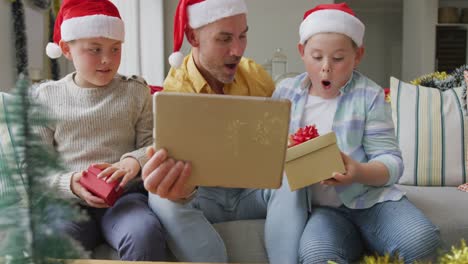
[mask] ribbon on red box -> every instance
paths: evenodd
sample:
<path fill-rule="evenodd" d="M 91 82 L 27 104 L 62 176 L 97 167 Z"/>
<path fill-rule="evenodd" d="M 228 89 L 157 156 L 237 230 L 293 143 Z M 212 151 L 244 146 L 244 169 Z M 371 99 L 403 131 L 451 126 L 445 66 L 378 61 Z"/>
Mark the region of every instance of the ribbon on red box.
<path fill-rule="evenodd" d="M 299 128 L 296 132 L 296 133 L 290 136 L 290 147 L 300 144 L 306 141 L 310 140 L 319 136 L 318 130 L 317 130 L 315 125 L 309 125 L 311 126 L 306 126 L 303 128 Z"/>

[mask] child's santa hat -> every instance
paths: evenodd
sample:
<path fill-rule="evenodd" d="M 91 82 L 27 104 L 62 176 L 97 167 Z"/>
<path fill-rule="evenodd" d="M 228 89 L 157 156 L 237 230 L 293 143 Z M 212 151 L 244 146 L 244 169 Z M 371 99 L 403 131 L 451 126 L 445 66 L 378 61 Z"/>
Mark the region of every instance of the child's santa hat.
<path fill-rule="evenodd" d="M 54 29 L 53 43 L 48 43 L 46 47 L 46 53 L 49 57 L 54 59 L 61 56 L 62 52 L 58 44 L 61 40 L 68 41 L 86 38 L 103 37 L 111 39 L 119 40 L 123 42 L 125 33 L 124 24 L 121 18 L 118 10 L 114 4 L 108 0 L 64 0 L 58 13 L 56 19 Z"/>
<path fill-rule="evenodd" d="M 309 38 L 315 34 L 328 32 L 335 33 L 341 33 L 351 38 L 359 47 L 362 46 L 365 29 L 364 25 L 355 15 L 352 9 L 345 3 L 341 3 L 339 4 L 325 4 L 319 5 L 312 9 L 307 11 L 304 15 L 303 21 L 300 26 L 299 32 L 300 38 L 300 44 L 304 44 Z"/>
<path fill-rule="evenodd" d="M 174 22 L 174 48 L 172 53 L 169 58 L 169 62 L 172 67 L 178 68 L 182 63 L 184 56 L 180 51 L 184 38 L 185 29 L 188 24 L 191 28 L 196 29 L 208 24 L 224 18 L 246 13 L 247 13 L 247 7 L 244 0 L 180 0 L 175 13 Z"/>

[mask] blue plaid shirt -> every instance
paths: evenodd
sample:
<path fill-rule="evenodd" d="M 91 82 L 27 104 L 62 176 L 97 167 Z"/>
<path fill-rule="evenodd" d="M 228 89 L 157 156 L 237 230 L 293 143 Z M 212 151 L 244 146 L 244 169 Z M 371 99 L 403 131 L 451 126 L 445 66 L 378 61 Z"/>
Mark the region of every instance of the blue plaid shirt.
<path fill-rule="evenodd" d="M 385 186 L 377 187 L 356 183 L 346 186 L 334 187 L 342 203 L 349 208 L 360 209 L 368 208 L 379 202 L 400 200 L 405 194 L 394 186 L 403 173 L 403 163 L 401 153 L 395 135 L 390 103 L 386 102 L 383 89 L 368 78 L 358 72 L 354 72 L 351 79 L 340 89 L 341 93 L 331 129 L 336 133 L 338 146 L 340 150 L 358 162 L 365 163 L 371 161 L 379 161 L 387 167 L 390 177 Z M 289 131 L 291 135 L 299 128 L 311 84 L 306 72 L 293 78 L 285 79 L 278 84 L 272 98 L 288 99 L 292 102 L 291 111 L 290 126 Z"/>

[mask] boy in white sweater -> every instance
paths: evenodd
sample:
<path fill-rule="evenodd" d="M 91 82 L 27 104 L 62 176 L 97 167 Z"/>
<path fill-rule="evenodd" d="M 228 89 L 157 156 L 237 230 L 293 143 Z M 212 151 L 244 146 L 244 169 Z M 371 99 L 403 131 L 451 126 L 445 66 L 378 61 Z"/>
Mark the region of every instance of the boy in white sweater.
<path fill-rule="evenodd" d="M 74 0 L 64 0 L 57 18 L 54 30 L 54 43 L 49 43 L 46 50 L 48 56 L 55 59 L 62 54 L 74 64 L 76 71 L 57 81 L 44 83 L 33 92 L 35 100 L 46 107 L 45 114 L 55 122 L 39 129 L 39 133 L 46 143 L 58 152 L 68 171 L 51 175 L 52 181 L 64 198 L 79 201 L 90 216 L 88 221 L 60 223 L 59 228 L 81 243 L 88 251 L 104 241 L 117 251 L 122 260 L 146 260 L 153 261 L 165 259 L 165 244 L 164 233 L 158 218 L 148 206 L 146 193 L 136 180 L 135 188 L 127 188 L 146 162 L 145 148 L 152 143 L 152 112 L 150 91 L 144 81 L 135 77 L 127 78 L 118 75 L 117 71 L 121 61 L 121 46 L 124 39 L 124 25 L 117 9 L 110 1 Z M 103 170 L 98 177 L 103 178 L 109 177 L 107 181 L 120 181 L 119 186 L 127 190 L 111 208 L 79 183 L 83 173 L 91 163 Z"/>

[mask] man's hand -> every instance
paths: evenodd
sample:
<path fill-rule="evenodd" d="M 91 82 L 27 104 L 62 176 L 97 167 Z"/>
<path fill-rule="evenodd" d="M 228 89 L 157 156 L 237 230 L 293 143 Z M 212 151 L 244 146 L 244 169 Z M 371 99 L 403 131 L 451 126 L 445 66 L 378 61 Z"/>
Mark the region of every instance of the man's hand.
<path fill-rule="evenodd" d="M 80 173 L 76 173 L 72 175 L 71 182 L 71 188 L 72 192 L 84 201 L 90 206 L 96 208 L 107 208 L 110 206 L 106 204 L 104 200 L 96 196 L 95 196 L 80 184 L 79 181 L 83 174 L 81 171 Z"/>
<path fill-rule="evenodd" d="M 127 157 L 118 162 L 114 164 L 105 163 L 101 163 L 93 164 L 93 166 L 102 170 L 104 170 L 96 177 L 101 178 L 107 178 L 106 182 L 109 183 L 122 178 L 119 185 L 120 187 L 124 187 L 129 181 L 136 177 L 136 176 L 140 170 L 140 166 L 139 162 L 135 159 L 130 157 Z"/>
<path fill-rule="evenodd" d="M 161 149 L 156 152 L 152 146 L 147 149 L 147 154 L 150 159 L 144 166 L 142 170 L 142 176 L 146 190 L 163 198 L 176 201 L 184 199 L 190 196 L 195 189 L 195 186 L 188 185 L 187 182 L 191 173 L 191 165 L 189 162 L 177 161 L 169 157 L 167 152 L 165 149 Z"/>

